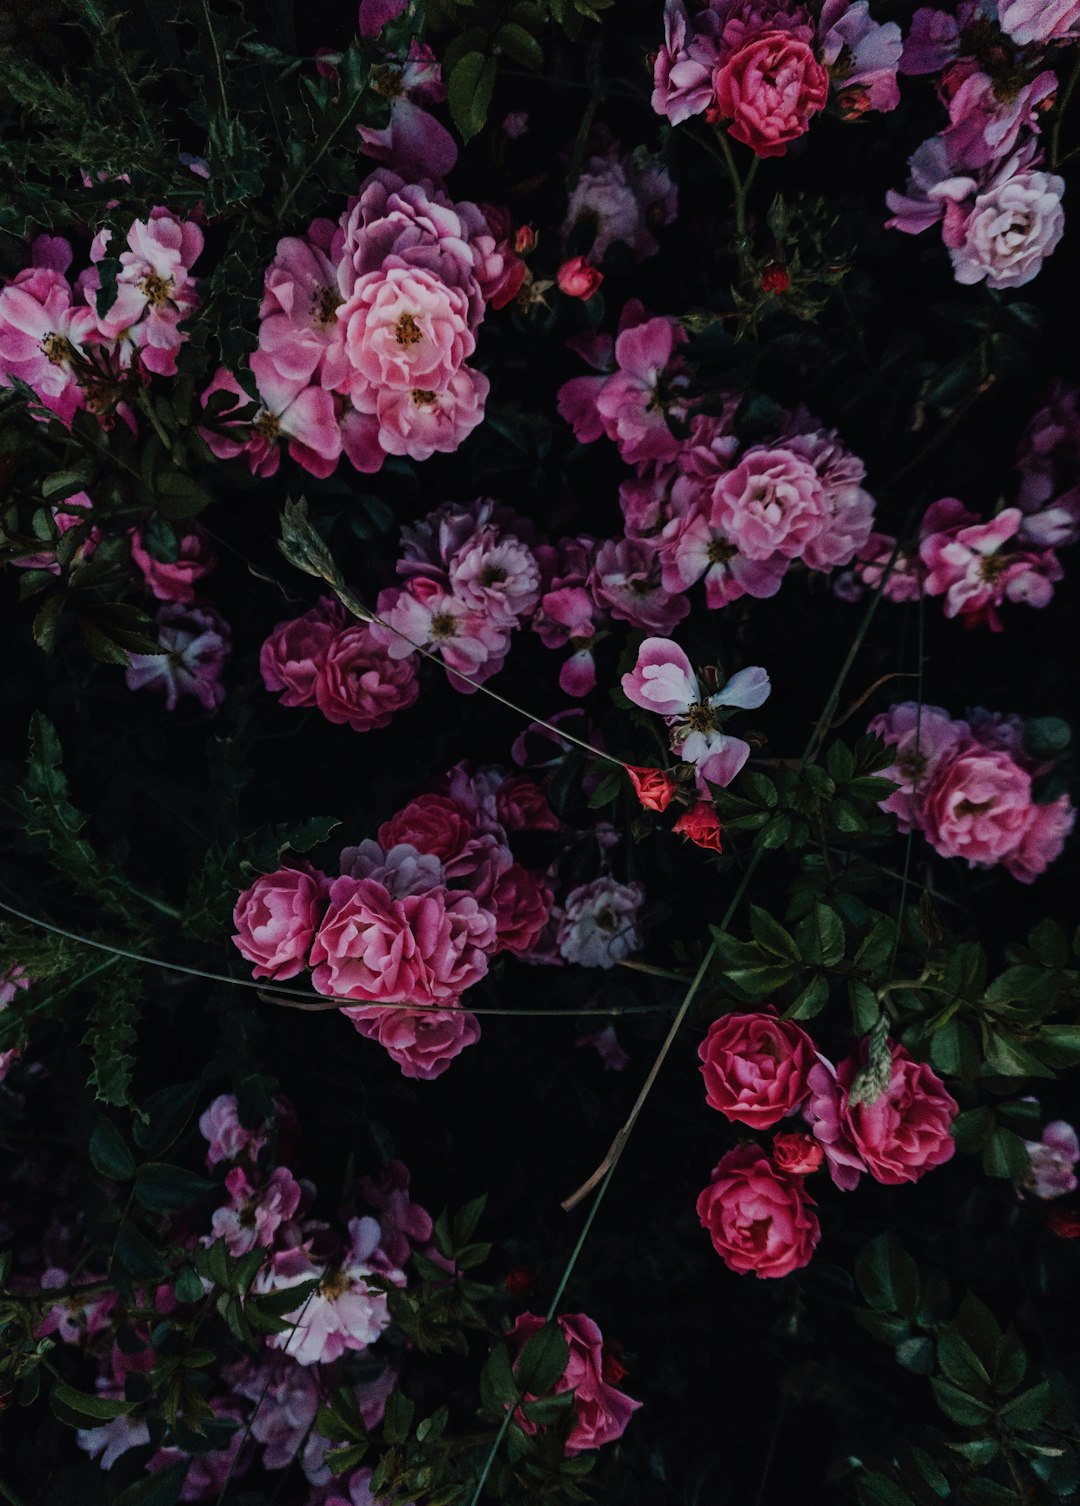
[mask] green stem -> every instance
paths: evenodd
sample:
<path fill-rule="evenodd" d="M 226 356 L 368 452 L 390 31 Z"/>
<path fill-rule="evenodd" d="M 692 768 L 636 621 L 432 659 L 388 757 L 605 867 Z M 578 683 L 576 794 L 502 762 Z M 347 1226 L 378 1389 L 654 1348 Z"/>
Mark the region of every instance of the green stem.
<path fill-rule="evenodd" d="M 1080 50 L 1078 50 L 1074 60 L 1073 66 L 1063 92 L 1056 102 L 1054 124 L 1051 132 L 1049 158 L 1051 167 L 1055 169 L 1060 165 L 1060 139 L 1062 126 L 1066 109 L 1080 77 Z"/>

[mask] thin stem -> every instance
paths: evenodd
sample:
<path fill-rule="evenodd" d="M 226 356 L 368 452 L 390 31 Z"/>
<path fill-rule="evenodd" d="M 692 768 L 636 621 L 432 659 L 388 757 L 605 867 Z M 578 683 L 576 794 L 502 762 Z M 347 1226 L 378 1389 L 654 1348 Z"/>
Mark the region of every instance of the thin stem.
<path fill-rule="evenodd" d="M 915 744 L 915 773 L 911 796 L 912 814 L 918 795 L 921 772 L 921 746 L 922 712 L 924 696 L 924 607 L 925 595 L 920 582 L 917 617 L 917 672 Z M 911 822 L 907 835 L 896 923 L 890 957 L 889 974 L 894 973 L 904 922 L 913 850 L 914 822 Z"/>
<path fill-rule="evenodd" d="M 1050 136 L 1050 146 L 1049 157 L 1051 167 L 1056 169 L 1060 164 L 1060 137 L 1066 109 L 1080 77 L 1080 50 L 1078 50 L 1074 59 L 1073 66 L 1063 92 L 1056 103 L 1054 124 Z"/>
<path fill-rule="evenodd" d="M 227 121 L 230 115 L 221 55 L 207 0 L 202 0 L 202 8 L 214 58 L 223 115 Z"/>

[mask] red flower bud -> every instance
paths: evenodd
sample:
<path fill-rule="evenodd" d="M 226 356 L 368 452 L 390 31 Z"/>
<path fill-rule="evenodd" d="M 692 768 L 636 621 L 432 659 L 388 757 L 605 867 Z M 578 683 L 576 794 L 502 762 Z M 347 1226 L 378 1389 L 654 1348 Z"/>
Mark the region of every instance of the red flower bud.
<path fill-rule="evenodd" d="M 1059 1238 L 1068 1239 L 1080 1238 L 1080 1215 L 1074 1210 L 1067 1208 L 1054 1208 L 1048 1211 L 1047 1220 L 1047 1228 Z"/>
<path fill-rule="evenodd" d="M 761 290 L 769 294 L 778 295 L 787 292 L 790 286 L 790 277 L 787 269 L 782 263 L 772 263 L 764 269 L 760 282 Z"/>
<path fill-rule="evenodd" d="M 634 766 L 626 765 L 625 767 L 641 804 L 645 809 L 660 812 L 664 811 L 670 803 L 676 791 L 676 783 L 673 773 L 645 766 Z"/>
<path fill-rule="evenodd" d="M 605 1341 L 601 1369 L 601 1378 L 606 1384 L 617 1387 L 627 1374 L 627 1367 L 622 1363 L 620 1346 L 613 1341 Z"/>
<path fill-rule="evenodd" d="M 560 290 L 568 296 L 586 301 L 599 289 L 604 276 L 581 255 L 564 262 L 557 272 L 557 280 Z"/>
<path fill-rule="evenodd" d="M 530 1290 L 534 1284 L 536 1279 L 534 1269 L 525 1266 L 511 1268 L 507 1273 L 504 1279 L 504 1286 L 512 1295 L 519 1296 L 524 1294 Z"/>
<path fill-rule="evenodd" d="M 712 805 L 700 800 L 692 809 L 683 814 L 675 824 L 674 831 L 688 838 L 698 846 L 718 852 L 722 851 L 721 838 L 721 826 Z"/>
<path fill-rule="evenodd" d="M 778 1168 L 790 1174 L 804 1176 L 816 1171 L 821 1165 L 824 1155 L 823 1147 L 807 1133 L 790 1132 L 775 1135 L 773 1143 L 773 1159 Z"/>
<path fill-rule="evenodd" d="M 538 237 L 534 228 L 530 225 L 522 225 L 516 230 L 514 238 L 514 251 L 519 255 L 525 255 L 531 252 L 536 246 Z"/>

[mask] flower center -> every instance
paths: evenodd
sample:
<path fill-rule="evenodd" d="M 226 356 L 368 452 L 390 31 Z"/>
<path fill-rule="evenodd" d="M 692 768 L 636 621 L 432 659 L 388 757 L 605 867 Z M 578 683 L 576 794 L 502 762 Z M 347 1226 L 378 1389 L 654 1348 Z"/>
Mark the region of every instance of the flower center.
<path fill-rule="evenodd" d="M 261 437 L 271 441 L 278 439 L 280 432 L 280 421 L 276 415 L 264 410 L 255 420 L 252 426 L 254 432 Z"/>
<path fill-rule="evenodd" d="M 613 932 L 616 928 L 616 920 L 614 915 L 610 909 L 605 908 L 597 912 L 594 918 L 595 925 L 600 929 L 607 932 Z"/>
<path fill-rule="evenodd" d="M 433 390 L 413 389 L 411 395 L 415 407 L 431 405 L 435 400 L 436 394 Z"/>
<path fill-rule="evenodd" d="M 374 90 L 385 98 L 392 99 L 400 98 L 404 93 L 403 75 L 400 69 L 385 65 L 379 65 L 371 70 L 371 83 Z"/>
<path fill-rule="evenodd" d="M 343 1269 L 327 1272 L 319 1286 L 319 1294 L 329 1300 L 335 1300 L 348 1290 L 350 1283 L 348 1277 Z"/>
<path fill-rule="evenodd" d="M 51 364 L 56 365 L 62 365 L 70 363 L 74 353 L 71 344 L 64 336 L 54 332 L 48 332 L 41 343 L 41 349 Z"/>
<path fill-rule="evenodd" d="M 395 327 L 395 337 L 398 344 L 404 347 L 413 345 L 423 340 L 423 332 L 417 323 L 416 316 L 411 313 L 403 313 L 399 318 Z"/>
<path fill-rule="evenodd" d="M 174 285 L 172 278 L 163 278 L 155 273 L 149 273 L 139 282 L 139 289 L 150 305 L 155 308 L 160 308 L 168 302 L 172 293 Z"/>
<path fill-rule="evenodd" d="M 432 616 L 430 627 L 430 639 L 435 642 L 445 641 L 456 636 L 457 630 L 457 620 L 450 612 L 440 612 Z"/>
<path fill-rule="evenodd" d="M 700 703 L 694 703 L 689 708 L 685 721 L 692 731 L 704 733 L 713 729 L 715 723 L 714 712 L 710 706 Z"/>
<path fill-rule="evenodd" d="M 323 329 L 334 326 L 337 322 L 336 311 L 343 301 L 335 289 L 328 286 L 321 286 L 315 291 L 310 310 L 314 322 Z"/>
<path fill-rule="evenodd" d="M 726 539 L 713 538 L 708 546 L 707 557 L 710 564 L 728 564 L 737 554 L 737 548 Z"/>
<path fill-rule="evenodd" d="M 980 579 L 989 583 L 995 583 L 1008 568 L 1008 558 L 1000 553 L 986 557 L 982 561 L 979 568 Z"/>
<path fill-rule="evenodd" d="M 488 566 L 482 573 L 480 579 L 482 585 L 488 587 L 505 582 L 508 578 L 508 571 L 502 566 Z"/>

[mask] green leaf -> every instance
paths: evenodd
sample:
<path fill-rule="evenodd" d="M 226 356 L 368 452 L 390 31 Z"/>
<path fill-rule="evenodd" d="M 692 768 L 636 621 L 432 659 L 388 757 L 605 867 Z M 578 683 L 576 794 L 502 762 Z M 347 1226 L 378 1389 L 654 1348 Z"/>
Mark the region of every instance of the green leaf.
<path fill-rule="evenodd" d="M 132 1153 L 120 1132 L 110 1121 L 102 1118 L 96 1122 L 89 1141 L 89 1155 L 94 1168 L 103 1176 L 115 1181 L 126 1181 L 135 1174 L 135 1162 Z"/>
<path fill-rule="evenodd" d="M 495 46 L 505 51 L 512 59 L 523 67 L 535 72 L 541 68 L 543 63 L 543 52 L 537 40 L 520 24 L 511 22 L 503 25 L 495 35 Z"/>
<path fill-rule="evenodd" d="M 50 1394 L 50 1401 L 57 1416 L 69 1425 L 84 1427 L 93 1427 L 131 1412 L 136 1404 L 120 1398 L 105 1397 L 98 1394 L 82 1392 L 61 1381 L 56 1381 Z M 81 1419 L 72 1425 L 71 1417 Z"/>
<path fill-rule="evenodd" d="M 177 1301 L 184 1304 L 190 1304 L 202 1300 L 204 1293 L 202 1284 L 197 1273 L 191 1267 L 184 1267 L 179 1273 L 175 1281 L 174 1290 Z"/>
<path fill-rule="evenodd" d="M 993 1028 L 987 1031 L 984 1048 L 985 1060 L 994 1071 L 1007 1076 L 1053 1078 L 1055 1073 L 1012 1035 L 1000 1029 Z"/>
<path fill-rule="evenodd" d="M 919 1301 L 919 1279 L 917 1266 L 893 1234 L 887 1232 L 879 1235 L 860 1250 L 855 1266 L 856 1281 L 867 1303 L 878 1311 L 897 1312 L 911 1317 L 917 1312 Z"/>
<path fill-rule="evenodd" d="M 983 1425 L 992 1415 L 992 1410 L 988 1405 L 970 1396 L 949 1382 L 933 1377 L 930 1383 L 939 1406 L 950 1420 L 966 1427 L 977 1427 Z"/>
<path fill-rule="evenodd" d="M 829 986 L 827 981 L 822 975 L 817 975 L 807 984 L 784 1014 L 785 1019 L 805 1020 L 816 1017 L 825 1007 L 829 998 Z"/>
<path fill-rule="evenodd" d="M 1038 1428 L 1046 1421 L 1052 1399 L 1049 1381 L 1043 1381 L 998 1409 L 998 1419 L 1010 1429 L 1026 1430 Z"/>
<path fill-rule="evenodd" d="M 750 925 L 753 938 L 763 950 L 797 963 L 801 961 L 799 950 L 791 934 L 762 907 L 750 904 Z"/>
<path fill-rule="evenodd" d="M 496 60 L 476 50 L 465 54 L 458 59 L 448 79 L 448 98 L 450 111 L 454 124 L 467 142 L 482 129 L 486 121 L 494 87 L 497 70 Z"/>
<path fill-rule="evenodd" d="M 135 1141 L 139 1148 L 151 1156 L 159 1156 L 170 1147 L 184 1130 L 196 1106 L 201 1089 L 201 1081 L 172 1085 L 159 1091 L 146 1100 L 143 1109 L 144 1119 L 135 1123 L 133 1132 Z"/>
<path fill-rule="evenodd" d="M 983 1150 L 982 1160 L 984 1170 L 988 1176 L 1005 1178 L 1021 1182 L 1030 1171 L 1030 1159 L 1023 1140 L 1011 1130 L 999 1125 Z"/>
<path fill-rule="evenodd" d="M 569 1357 L 567 1342 L 558 1323 L 548 1322 L 527 1341 L 514 1367 L 514 1372 L 518 1388 L 522 1394 L 541 1395 L 551 1390 L 564 1373 Z"/>
<path fill-rule="evenodd" d="M 174 1506 L 178 1502 L 191 1462 L 189 1458 L 168 1468 L 149 1474 L 124 1490 L 116 1499 L 116 1506 Z"/>
<path fill-rule="evenodd" d="M 118 962 L 91 981 L 97 997 L 88 1014 L 88 1028 L 82 1043 L 90 1048 L 93 1065 L 88 1081 L 100 1101 L 115 1107 L 128 1106 L 131 1077 L 134 1067 L 133 1049 L 136 1037 L 135 1024 L 139 1014 L 140 988 L 138 975 L 133 963 Z"/>
<path fill-rule="evenodd" d="M 147 1162 L 139 1168 L 135 1183 L 135 1198 L 142 1206 L 153 1212 L 170 1212 L 183 1210 L 193 1205 L 214 1189 L 214 1183 L 202 1176 L 184 1168 L 161 1162 Z"/>
<path fill-rule="evenodd" d="M 967 1393 L 984 1396 L 990 1385 L 990 1373 L 974 1350 L 960 1334 L 953 1330 L 948 1330 L 938 1339 L 937 1352 L 938 1364 L 948 1379 Z"/>

